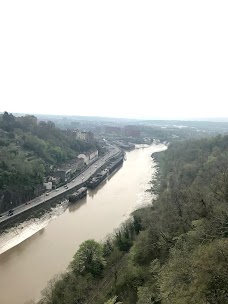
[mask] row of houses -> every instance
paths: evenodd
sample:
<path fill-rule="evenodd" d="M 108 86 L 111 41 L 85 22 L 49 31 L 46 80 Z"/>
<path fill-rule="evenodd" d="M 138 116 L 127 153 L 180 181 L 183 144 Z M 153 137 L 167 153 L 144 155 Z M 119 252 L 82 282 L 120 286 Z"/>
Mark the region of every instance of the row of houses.
<path fill-rule="evenodd" d="M 53 174 L 53 176 L 49 176 L 45 181 L 44 183 L 44 187 L 48 190 L 49 189 L 55 188 L 60 182 L 66 182 L 68 181 L 75 176 L 87 166 L 91 164 L 93 162 L 98 158 L 98 150 L 96 149 L 92 149 L 84 153 L 79 154 L 78 157 L 73 159 L 66 163 L 61 167 L 56 170 Z"/>

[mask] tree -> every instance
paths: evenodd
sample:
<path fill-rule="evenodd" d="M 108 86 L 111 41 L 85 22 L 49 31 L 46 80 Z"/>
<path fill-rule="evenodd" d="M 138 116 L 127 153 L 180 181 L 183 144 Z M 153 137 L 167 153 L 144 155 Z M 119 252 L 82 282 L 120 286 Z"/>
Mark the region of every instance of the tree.
<path fill-rule="evenodd" d="M 54 277 L 48 282 L 48 283 L 44 290 L 41 291 L 42 297 L 41 304 L 61 304 L 61 303 L 58 298 L 55 291 L 56 291 L 56 287 L 55 289 L 56 283 L 60 280 L 60 276 L 58 275 Z"/>
<path fill-rule="evenodd" d="M 112 297 L 114 298 L 108 300 L 105 304 L 122 304 L 122 302 L 117 302 L 117 296 Z"/>
<path fill-rule="evenodd" d="M 155 227 L 151 227 L 145 231 L 140 232 L 139 236 L 138 237 L 137 242 L 135 242 L 131 250 L 131 253 L 130 258 L 132 261 L 134 265 L 143 265 L 147 264 L 152 260 L 158 257 L 160 253 L 159 234 Z"/>
<path fill-rule="evenodd" d="M 12 130 L 16 127 L 16 123 L 15 118 L 11 113 L 9 115 L 9 113 L 5 111 L 3 115 L 2 116 L 2 128 L 7 131 L 14 131 Z"/>
<path fill-rule="evenodd" d="M 103 257 L 103 246 L 99 243 L 92 239 L 86 241 L 81 244 L 70 265 L 71 269 L 77 273 L 82 274 L 90 273 L 92 276 L 96 277 L 100 277 L 106 263 L 105 259 Z"/>
<path fill-rule="evenodd" d="M 178 242 L 171 252 L 171 256 L 167 264 L 163 265 L 160 275 L 160 283 L 162 299 L 164 303 L 175 303 L 179 304 L 186 303 L 192 304 L 196 303 L 203 304 L 207 303 L 211 304 L 228 303 L 228 242 L 226 239 L 216 240 L 204 245 L 198 245 L 194 244 L 194 238 L 189 235 L 186 241 L 182 243 Z M 197 238 L 195 241 L 198 243 Z"/>

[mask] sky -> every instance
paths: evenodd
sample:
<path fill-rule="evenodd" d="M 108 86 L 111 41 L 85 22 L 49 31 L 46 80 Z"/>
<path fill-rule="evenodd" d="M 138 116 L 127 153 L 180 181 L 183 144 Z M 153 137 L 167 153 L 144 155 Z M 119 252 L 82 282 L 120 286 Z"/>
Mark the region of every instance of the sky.
<path fill-rule="evenodd" d="M 0 5 L 0 112 L 75 115 L 135 118 L 176 119 L 219 117 L 228 117 L 228 1 L 193 0 L 189 1 L 162 0 L 158 1 L 94 0 L 73 1 L 43 0 L 35 1 L 1 0 Z"/>

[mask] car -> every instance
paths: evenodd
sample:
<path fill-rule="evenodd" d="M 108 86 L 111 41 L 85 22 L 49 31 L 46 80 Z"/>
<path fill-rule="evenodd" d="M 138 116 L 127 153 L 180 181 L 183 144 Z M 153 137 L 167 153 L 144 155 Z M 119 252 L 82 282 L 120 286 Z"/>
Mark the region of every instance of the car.
<path fill-rule="evenodd" d="M 54 190 L 59 191 L 58 187 L 57 189 Z"/>
<path fill-rule="evenodd" d="M 49 196 L 49 193 L 46 193 L 46 196 Z"/>
<path fill-rule="evenodd" d="M 12 210 L 9 210 L 7 214 L 8 216 L 12 216 L 14 212 L 14 210 L 10 209 Z"/>

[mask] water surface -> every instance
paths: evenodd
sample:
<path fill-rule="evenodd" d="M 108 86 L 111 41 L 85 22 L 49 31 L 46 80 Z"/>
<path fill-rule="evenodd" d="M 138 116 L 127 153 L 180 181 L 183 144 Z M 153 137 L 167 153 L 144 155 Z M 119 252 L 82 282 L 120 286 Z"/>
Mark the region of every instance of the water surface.
<path fill-rule="evenodd" d="M 0 237 L 0 252 L 6 251 L 0 255 L 0 304 L 21 304 L 30 299 L 38 299 L 40 295 L 40 291 L 45 287 L 48 281 L 56 274 L 65 270 L 79 246 L 84 240 L 93 238 L 97 240 L 102 240 L 125 220 L 129 217 L 130 213 L 140 205 L 151 203 L 152 198 L 151 194 L 145 191 L 150 188 L 149 182 L 155 171 L 155 164 L 151 156 L 152 152 L 160 151 L 166 149 L 165 145 L 153 145 L 148 148 L 136 149 L 126 154 L 127 158 L 122 167 L 114 174 L 113 174 L 96 189 L 88 192 L 87 197 L 67 208 L 67 203 L 63 203 L 38 220 L 32 220 L 26 223 L 22 223 L 18 228 L 14 228 Z"/>

